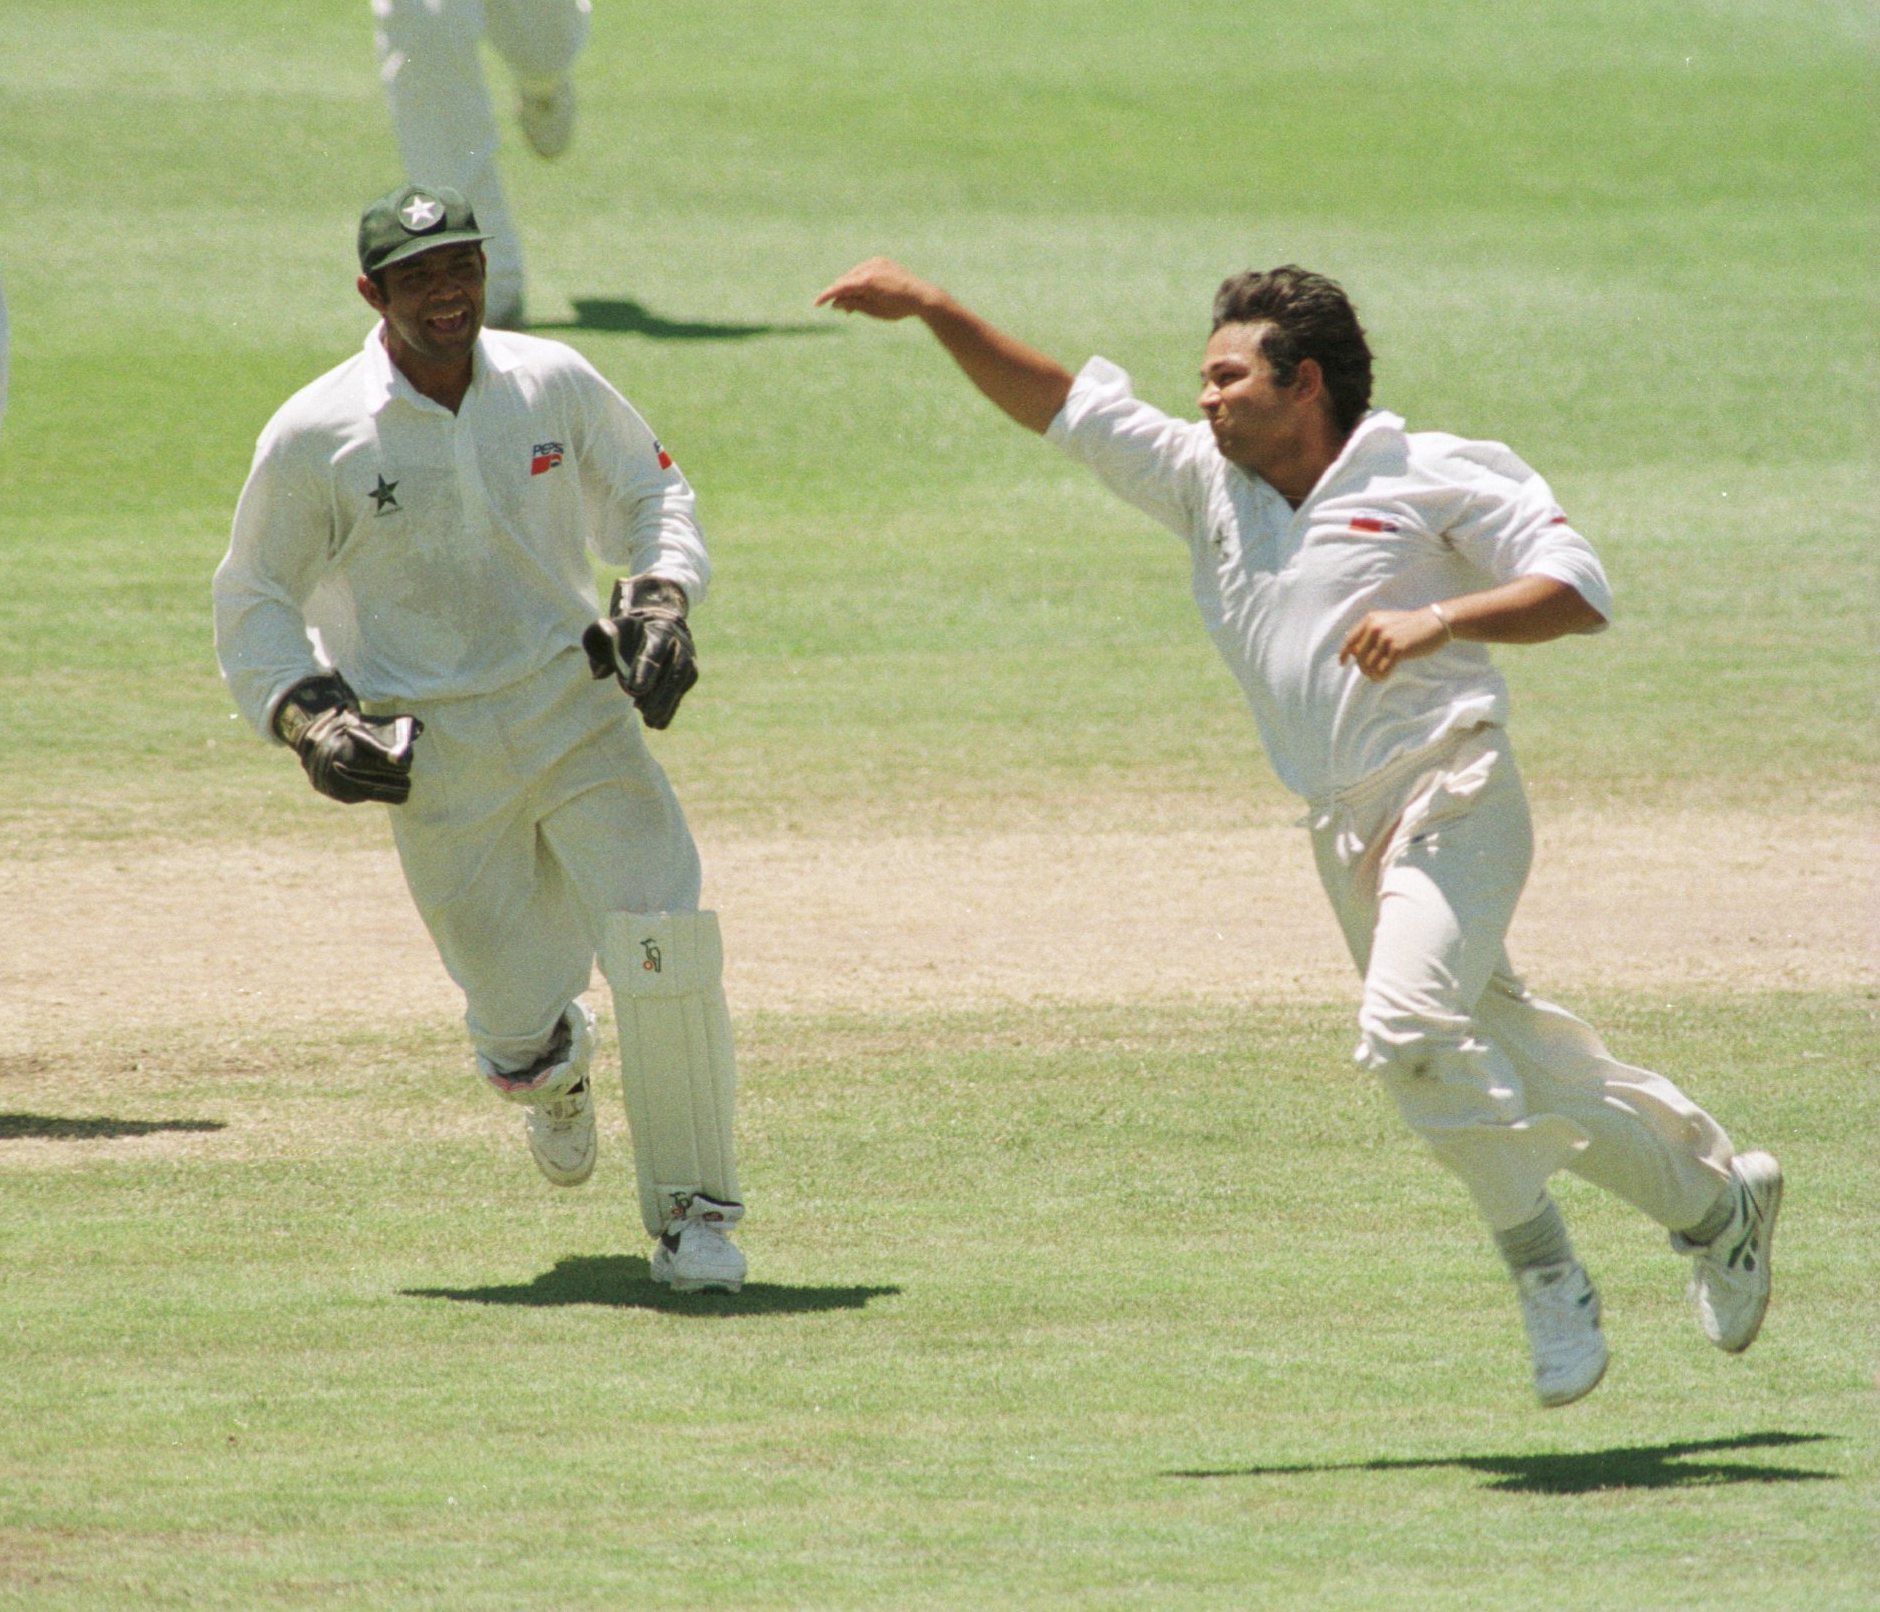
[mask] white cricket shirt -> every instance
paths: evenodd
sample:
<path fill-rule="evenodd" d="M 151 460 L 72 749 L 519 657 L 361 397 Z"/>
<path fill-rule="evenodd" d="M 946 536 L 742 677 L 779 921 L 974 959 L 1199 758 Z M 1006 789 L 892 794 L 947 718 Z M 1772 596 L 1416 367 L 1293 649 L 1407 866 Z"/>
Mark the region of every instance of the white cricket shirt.
<path fill-rule="evenodd" d="M 1204 624 L 1244 691 L 1275 770 L 1284 785 L 1313 802 L 1352 786 L 1392 759 L 1464 728 L 1507 720 L 1507 688 L 1484 646 L 1455 639 L 1431 655 L 1402 663 L 1380 684 L 1337 660 L 1341 646 L 1361 618 L 1373 609 L 1412 609 L 1532 574 L 1567 582 L 1605 619 L 1612 617 L 1611 589 L 1593 549 L 1568 524 L 1546 483 L 1504 445 L 1405 429 L 1400 417 L 1377 409 L 1368 414 L 1297 511 L 1268 483 L 1224 459 L 1206 422 L 1180 421 L 1135 398 L 1126 372 L 1096 356 L 1081 371 L 1047 438 L 1095 471 L 1111 490 L 1184 538 L 1191 550 L 1193 590 Z"/>
<path fill-rule="evenodd" d="M 294 683 L 323 669 L 311 639 L 364 700 L 436 699 L 493 692 L 524 678 L 573 646 L 600 611 L 589 554 L 632 573 L 655 571 L 680 583 L 695 605 L 706 591 L 709 565 L 689 485 L 638 413 L 581 355 L 560 342 L 489 329 L 477 339 L 471 384 L 456 414 L 417 392 L 384 351 L 380 325 L 357 355 L 294 395 L 265 427 L 235 514 L 231 544 L 213 582 L 217 653 L 237 706 L 264 735 L 278 698 Z"/>

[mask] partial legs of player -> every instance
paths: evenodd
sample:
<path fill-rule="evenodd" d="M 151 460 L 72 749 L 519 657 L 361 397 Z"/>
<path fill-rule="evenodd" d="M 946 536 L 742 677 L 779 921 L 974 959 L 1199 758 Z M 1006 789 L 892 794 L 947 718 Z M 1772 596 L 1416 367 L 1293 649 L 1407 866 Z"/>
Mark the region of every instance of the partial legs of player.
<path fill-rule="evenodd" d="M 1321 875 L 1365 980 L 1357 1058 L 1380 1078 L 1412 1128 L 1467 1187 L 1514 1277 L 1532 1353 L 1536 1394 L 1548 1406 L 1570 1403 L 1595 1387 L 1607 1367 L 1599 1298 L 1577 1258 L 1546 1183 L 1556 1169 L 1567 1168 L 1636 1206 L 1673 1234 L 1673 1245 L 1693 1257 L 1693 1294 L 1707 1337 L 1733 1353 L 1752 1340 L 1768 1300 L 1768 1253 L 1780 1191 L 1780 1172 L 1766 1154 L 1737 1155 L 1717 1122 L 1662 1076 L 1617 1062 L 1587 1024 L 1529 993 L 1509 968 L 1503 943 L 1531 857 L 1531 833 L 1523 790 L 1501 729 L 1458 737 L 1319 812 L 1314 839 Z"/>

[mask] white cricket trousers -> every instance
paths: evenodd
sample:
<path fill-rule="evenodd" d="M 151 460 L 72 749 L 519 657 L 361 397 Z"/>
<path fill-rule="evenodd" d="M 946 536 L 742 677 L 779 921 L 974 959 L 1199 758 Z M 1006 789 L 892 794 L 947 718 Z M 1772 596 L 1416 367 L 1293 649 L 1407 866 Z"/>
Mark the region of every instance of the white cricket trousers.
<path fill-rule="evenodd" d="M 589 35 L 591 0 L 372 0 L 381 75 L 387 91 L 393 128 L 410 182 L 456 188 L 467 196 L 483 229 L 489 232 L 488 308 L 495 314 L 521 303 L 524 277 L 520 241 L 500 184 L 495 159 L 500 136 L 477 47 L 485 34 L 519 81 L 559 79 L 567 74 Z"/>
<path fill-rule="evenodd" d="M 1562 1166 L 1623 1198 L 1671 1231 L 1687 1230 L 1709 1213 L 1727 1180 L 1732 1147 L 1722 1128 L 1665 1078 L 1615 1061 L 1590 1026 L 1529 992 L 1512 971 L 1503 943 L 1532 861 L 1532 831 L 1525 795 L 1504 730 L 1482 726 L 1390 763 L 1309 816 L 1318 870 L 1364 982 L 1356 1059 L 1381 1077 L 1409 1124 L 1465 1185 L 1493 1231 L 1509 1230 L 1542 1212 L 1548 1178 Z"/>
<path fill-rule="evenodd" d="M 548 1045 L 564 1009 L 590 984 L 605 912 L 697 912 L 702 877 L 696 847 L 670 784 L 644 742 L 638 717 L 614 679 L 595 681 L 582 651 L 570 648 L 542 671 L 494 694 L 446 700 L 374 703 L 372 713 L 411 712 L 426 724 L 414 747 L 410 798 L 389 813 L 408 886 L 447 970 L 466 995 L 466 1023 L 476 1050 L 500 1069 L 526 1068 Z"/>

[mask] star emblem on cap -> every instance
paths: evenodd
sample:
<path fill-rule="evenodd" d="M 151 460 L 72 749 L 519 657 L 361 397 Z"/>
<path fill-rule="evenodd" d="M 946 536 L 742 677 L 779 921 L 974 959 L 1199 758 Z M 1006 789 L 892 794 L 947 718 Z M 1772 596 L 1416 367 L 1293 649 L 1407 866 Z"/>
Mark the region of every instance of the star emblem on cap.
<path fill-rule="evenodd" d="M 420 233 L 434 227 L 444 215 L 445 210 L 443 204 L 430 196 L 415 194 L 399 209 L 398 217 L 411 233 Z"/>
<path fill-rule="evenodd" d="M 395 510 L 400 508 L 395 496 L 396 481 L 388 481 L 379 474 L 376 486 L 368 496 L 374 500 L 376 506 L 375 513 L 382 515 L 389 508 Z"/>

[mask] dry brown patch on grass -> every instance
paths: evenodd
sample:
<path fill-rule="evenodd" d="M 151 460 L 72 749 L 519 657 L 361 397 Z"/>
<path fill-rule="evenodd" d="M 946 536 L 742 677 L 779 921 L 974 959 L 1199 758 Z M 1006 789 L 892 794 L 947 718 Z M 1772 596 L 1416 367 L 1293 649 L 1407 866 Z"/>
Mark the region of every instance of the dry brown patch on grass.
<path fill-rule="evenodd" d="M 723 913 L 733 1009 L 785 1012 L 963 1010 L 998 1002 L 1343 999 L 1355 990 L 1350 966 L 1313 876 L 1302 832 L 1275 822 L 932 837 L 704 836 L 709 901 Z M 16 916 L 0 940 L 0 1056 L 41 1058 L 70 1046 L 76 1025 L 119 1036 L 143 1026 L 223 1025 L 231 1034 L 300 1033 L 342 1014 L 348 1026 L 451 1021 L 462 1008 L 411 905 L 393 855 L 381 844 L 337 853 L 248 844 L 43 859 L 0 868 L 0 905 Z M 1551 992 L 1593 987 L 1841 989 L 1875 979 L 1877 845 L 1861 818 L 1715 812 L 1582 812 L 1543 820 L 1539 860 L 1511 942 L 1517 964 Z"/>
<path fill-rule="evenodd" d="M 247 1161 L 486 1138 L 506 1146 L 523 1132 L 521 1111 L 512 1105 L 490 1101 L 460 1042 L 440 1049 L 435 1033 L 420 1033 L 408 1058 L 381 1048 L 362 1059 L 347 1044 L 325 1041 L 312 1027 L 229 1039 L 220 1027 L 200 1024 L 166 1031 L 159 1042 L 93 1041 L 56 1060 L 39 1058 L 0 1088 L 0 1168 L 71 1169 L 103 1164 L 238 1158 Z M 609 1063 L 604 1075 L 617 1079 L 617 1063 Z"/>

